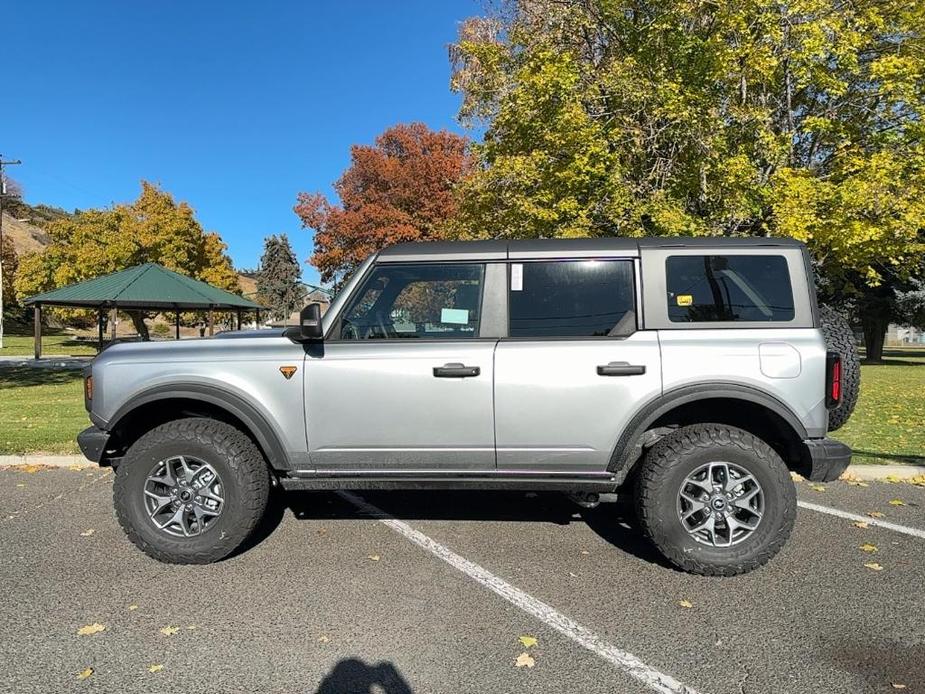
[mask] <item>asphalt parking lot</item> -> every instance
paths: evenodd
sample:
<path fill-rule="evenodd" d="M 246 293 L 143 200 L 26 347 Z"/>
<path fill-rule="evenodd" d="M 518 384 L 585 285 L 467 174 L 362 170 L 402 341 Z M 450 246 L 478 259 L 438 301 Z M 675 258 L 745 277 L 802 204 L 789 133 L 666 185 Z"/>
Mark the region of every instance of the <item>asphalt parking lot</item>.
<path fill-rule="evenodd" d="M 766 567 L 746 576 L 724 579 L 689 576 L 666 567 L 644 543 L 619 503 L 583 512 L 561 496 L 516 493 L 305 493 L 286 497 L 250 548 L 215 566 L 167 566 L 148 559 L 127 542 L 112 515 L 110 471 L 86 469 L 0 470 L 0 539 L 3 551 L 0 608 L 0 690 L 17 693 L 62 691 L 345 692 L 602 692 L 681 691 L 726 692 L 925 692 L 925 488 L 873 482 L 867 488 L 832 482 L 819 491 L 799 482 L 800 500 L 864 516 L 873 511 L 906 531 L 878 527 L 802 508 L 789 546 Z M 94 623 L 106 628 L 88 636 L 77 631 Z M 533 668 L 514 664 L 524 652 L 533 660 Z M 537 643 L 525 648 L 519 637 L 534 637 Z M 400 521 L 382 520 L 376 508 Z"/>

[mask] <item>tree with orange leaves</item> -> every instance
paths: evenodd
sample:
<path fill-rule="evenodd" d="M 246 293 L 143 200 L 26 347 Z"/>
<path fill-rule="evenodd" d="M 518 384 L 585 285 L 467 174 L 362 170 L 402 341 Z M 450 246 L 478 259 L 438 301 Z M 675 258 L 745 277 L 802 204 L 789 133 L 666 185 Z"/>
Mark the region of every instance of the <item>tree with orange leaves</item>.
<path fill-rule="evenodd" d="M 323 281 L 338 284 L 368 256 L 386 246 L 397 242 L 437 240 L 446 237 L 449 223 L 457 212 L 453 186 L 469 171 L 468 138 L 443 130 L 435 132 L 422 123 L 394 125 L 377 137 L 374 146 L 354 145 L 351 149 L 351 164 L 334 186 L 340 200 L 340 205 L 332 204 L 321 193 L 300 193 L 294 210 L 305 228 L 313 229 L 315 249 L 310 261 L 320 272 Z"/>

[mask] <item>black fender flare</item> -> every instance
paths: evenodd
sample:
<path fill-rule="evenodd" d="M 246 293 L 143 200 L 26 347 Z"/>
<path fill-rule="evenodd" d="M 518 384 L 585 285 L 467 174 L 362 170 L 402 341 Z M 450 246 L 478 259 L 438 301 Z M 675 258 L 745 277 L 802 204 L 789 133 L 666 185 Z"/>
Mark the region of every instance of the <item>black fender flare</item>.
<path fill-rule="evenodd" d="M 139 407 L 158 401 L 174 399 L 183 399 L 204 402 L 224 410 L 242 422 L 264 452 L 271 467 L 278 469 L 292 469 L 291 460 L 276 431 L 267 419 L 256 407 L 241 396 L 229 390 L 211 384 L 193 383 L 172 383 L 168 385 L 157 386 L 141 392 L 130 398 L 120 406 L 105 428 L 109 433 L 117 430 L 121 422 Z"/>
<path fill-rule="evenodd" d="M 694 401 L 720 398 L 741 400 L 764 406 L 782 418 L 794 431 L 801 441 L 808 437 L 805 427 L 793 411 L 779 399 L 768 393 L 757 388 L 734 383 L 716 383 L 685 385 L 666 392 L 650 401 L 638 410 L 623 431 L 613 450 L 607 469 L 622 481 L 628 472 L 628 464 L 638 459 L 642 451 L 644 434 L 660 417 L 675 408 Z"/>

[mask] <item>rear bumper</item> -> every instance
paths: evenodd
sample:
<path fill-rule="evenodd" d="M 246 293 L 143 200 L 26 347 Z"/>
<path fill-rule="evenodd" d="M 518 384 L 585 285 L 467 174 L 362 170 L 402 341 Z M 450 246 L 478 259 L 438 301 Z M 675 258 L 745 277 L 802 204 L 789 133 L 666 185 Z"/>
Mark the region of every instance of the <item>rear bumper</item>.
<path fill-rule="evenodd" d="M 835 480 L 843 473 L 850 463 L 852 452 L 848 446 L 838 441 L 827 438 L 809 439 L 804 441 L 804 457 L 805 475 L 810 481 L 821 482 L 827 482 Z"/>
<path fill-rule="evenodd" d="M 109 433 L 95 426 L 92 426 L 78 433 L 77 442 L 79 447 L 83 455 L 89 460 L 93 462 L 98 463 L 102 460 L 104 451 L 109 438 Z"/>

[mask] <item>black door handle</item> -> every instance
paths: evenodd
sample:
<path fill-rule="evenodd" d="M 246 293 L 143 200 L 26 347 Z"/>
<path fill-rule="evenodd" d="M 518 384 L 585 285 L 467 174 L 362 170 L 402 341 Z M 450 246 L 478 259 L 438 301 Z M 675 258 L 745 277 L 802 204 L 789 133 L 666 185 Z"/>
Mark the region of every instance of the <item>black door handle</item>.
<path fill-rule="evenodd" d="M 646 370 L 645 365 L 634 365 L 627 362 L 611 362 L 605 365 L 601 365 L 597 366 L 597 374 L 603 376 L 621 376 L 640 375 L 645 374 Z"/>
<path fill-rule="evenodd" d="M 433 367 L 433 376 L 440 378 L 459 378 L 474 377 L 480 375 L 480 367 L 476 366 L 466 366 L 461 363 L 448 363 L 441 367 Z"/>

